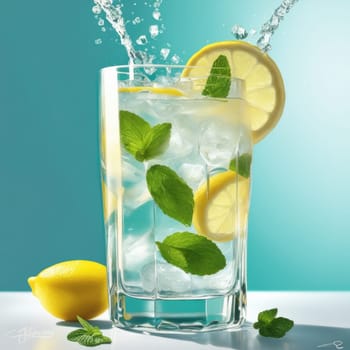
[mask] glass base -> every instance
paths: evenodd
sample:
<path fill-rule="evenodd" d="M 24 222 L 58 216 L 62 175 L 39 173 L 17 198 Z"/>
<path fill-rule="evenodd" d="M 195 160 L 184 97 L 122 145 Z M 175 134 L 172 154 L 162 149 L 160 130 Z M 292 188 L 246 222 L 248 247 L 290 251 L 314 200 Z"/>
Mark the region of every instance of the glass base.
<path fill-rule="evenodd" d="M 190 333 L 210 331 L 232 328 L 238 328 L 244 322 L 246 305 L 246 292 L 238 291 L 236 292 L 221 296 L 212 296 L 208 298 L 196 299 L 149 299 L 141 298 L 119 293 L 119 295 L 112 295 L 111 310 L 111 319 L 116 327 L 138 331 L 153 333 L 157 332 L 170 333 Z"/>

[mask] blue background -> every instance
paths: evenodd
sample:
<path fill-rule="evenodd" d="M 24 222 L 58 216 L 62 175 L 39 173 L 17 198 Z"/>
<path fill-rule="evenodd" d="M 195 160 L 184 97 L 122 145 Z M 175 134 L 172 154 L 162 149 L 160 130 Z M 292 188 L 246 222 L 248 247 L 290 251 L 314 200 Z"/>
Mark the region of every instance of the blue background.
<path fill-rule="evenodd" d="M 127 63 L 124 51 L 115 41 L 116 36 L 109 30 L 101 32 L 91 11 L 92 1 L 55 1 L 34 0 L 27 2 L 6 1 L 1 3 L 0 108 L 0 230 L 1 234 L 0 257 L 0 290 L 28 290 L 27 277 L 54 263 L 70 259 L 87 259 L 105 262 L 105 249 L 99 176 L 98 145 L 98 71 L 102 66 Z M 248 288 L 252 290 L 349 290 L 350 202 L 349 170 L 350 154 L 349 42 L 350 32 L 348 21 L 350 6 L 347 0 L 331 1 L 301 0 L 281 25 L 273 40 L 271 55 L 279 66 L 285 81 L 287 100 L 283 117 L 276 129 L 255 148 L 253 188 L 248 245 Z M 279 0 L 220 1 L 198 0 L 163 0 L 162 11 L 167 30 L 154 44 L 158 49 L 169 41 L 173 52 L 178 53 L 185 62 L 190 55 L 208 42 L 231 39 L 230 28 L 237 22 L 249 28 L 259 28 L 279 4 Z M 138 30 L 146 31 L 142 25 L 130 28 L 134 36 Z M 103 40 L 102 46 L 94 43 L 98 37 Z M 144 1 L 138 1 L 142 12 Z"/>

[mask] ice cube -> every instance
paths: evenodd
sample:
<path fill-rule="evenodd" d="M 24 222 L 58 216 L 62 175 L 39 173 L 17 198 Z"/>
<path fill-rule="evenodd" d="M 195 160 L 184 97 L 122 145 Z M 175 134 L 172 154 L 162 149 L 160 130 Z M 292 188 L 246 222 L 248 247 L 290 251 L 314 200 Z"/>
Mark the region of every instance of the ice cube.
<path fill-rule="evenodd" d="M 140 162 L 137 161 L 133 159 L 131 155 L 127 154 L 122 156 L 122 170 L 123 182 L 128 184 L 133 183 L 131 184 L 137 183 L 144 179 L 145 175 L 144 165 Z"/>
<path fill-rule="evenodd" d="M 199 140 L 199 148 L 200 154 L 209 167 L 228 167 L 234 151 L 237 145 L 237 130 L 232 126 L 228 125 L 224 123 L 209 121 L 203 126 Z"/>
<path fill-rule="evenodd" d="M 132 234 L 128 234 L 126 238 L 123 243 L 124 270 L 128 271 L 140 271 L 141 268 L 151 262 L 154 257 L 155 245 L 152 232 L 151 231 L 142 235 Z"/>
<path fill-rule="evenodd" d="M 144 179 L 143 181 L 135 184 L 130 187 L 124 189 L 124 195 L 123 199 L 124 199 L 123 203 L 126 211 L 130 210 L 134 210 L 143 205 L 152 199 L 151 195 L 149 192 L 146 181 Z"/>
<path fill-rule="evenodd" d="M 213 290 L 213 289 L 222 291 L 226 291 L 232 288 L 234 276 L 234 268 L 233 263 L 228 263 L 226 267 L 215 274 L 211 275 L 197 276 L 192 276 L 193 289 L 198 291 Z"/>
<path fill-rule="evenodd" d="M 163 263 L 150 263 L 143 268 L 141 272 L 141 277 L 142 285 L 146 292 L 151 292 L 156 290 L 160 293 L 165 293 L 169 294 L 174 293 L 181 293 L 190 291 L 191 287 L 191 279 L 190 275 L 178 268 L 169 264 Z"/>
<path fill-rule="evenodd" d="M 182 164 L 179 170 L 179 174 L 192 189 L 196 189 L 199 185 L 205 178 L 206 171 L 204 166 L 200 164 L 195 164 L 186 163 Z"/>
<path fill-rule="evenodd" d="M 191 153 L 193 149 L 193 143 L 189 141 L 190 140 L 186 137 L 187 135 L 186 130 L 184 129 L 175 128 L 173 127 L 169 144 L 169 148 L 171 153 L 171 155 L 181 157 L 187 155 Z"/>

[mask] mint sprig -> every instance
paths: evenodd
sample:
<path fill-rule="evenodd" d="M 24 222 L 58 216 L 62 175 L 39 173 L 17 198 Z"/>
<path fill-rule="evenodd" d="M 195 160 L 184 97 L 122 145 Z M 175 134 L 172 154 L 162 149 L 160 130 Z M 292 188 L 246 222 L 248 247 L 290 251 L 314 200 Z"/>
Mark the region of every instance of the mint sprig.
<path fill-rule="evenodd" d="M 284 336 L 294 325 L 293 321 L 283 317 L 276 317 L 278 311 L 277 307 L 273 309 L 263 311 L 258 314 L 258 321 L 254 323 L 253 327 L 259 330 L 259 334 L 262 336 L 267 337 L 280 338 Z"/>
<path fill-rule="evenodd" d="M 146 179 L 148 188 L 154 200 L 160 208 L 165 214 L 182 223 L 185 225 L 190 226 L 192 222 L 192 218 L 194 205 L 193 193 L 191 189 L 182 178 L 177 175 L 172 169 L 164 165 L 154 165 L 147 170 Z"/>
<path fill-rule="evenodd" d="M 178 267 L 184 271 L 196 275 L 209 275 L 214 274 L 224 268 L 226 264 L 226 260 L 225 257 L 215 243 L 203 236 L 202 236 L 188 232 L 177 232 L 165 238 L 163 242 L 156 242 L 161 254 L 166 261 L 171 264 Z"/>
<path fill-rule="evenodd" d="M 76 317 L 83 328 L 75 330 L 71 332 L 66 336 L 68 340 L 73 342 L 77 342 L 81 345 L 90 347 L 99 345 L 104 344 L 109 344 L 113 341 L 108 337 L 103 335 L 99 328 L 92 326 L 89 322 L 85 320 L 82 317 L 78 316 Z"/>
<path fill-rule="evenodd" d="M 122 110 L 120 113 L 120 126 L 121 142 L 126 150 L 135 157 L 135 159 L 141 162 L 154 158 L 162 154 L 167 148 L 169 144 L 171 129 L 171 123 L 166 123 L 158 124 L 153 127 L 146 121 L 139 116 L 129 111 Z"/>
<path fill-rule="evenodd" d="M 217 59 L 213 63 L 209 76 L 206 82 L 206 85 L 201 95 L 217 98 L 224 98 L 228 96 L 230 90 L 231 82 L 231 71 L 228 59 L 225 55 L 219 55 Z"/>
<path fill-rule="evenodd" d="M 240 175 L 246 178 L 250 178 L 250 170 L 251 168 L 252 158 L 251 154 L 247 153 L 241 155 L 237 158 L 232 159 L 229 166 L 230 169 L 236 172 Z"/>

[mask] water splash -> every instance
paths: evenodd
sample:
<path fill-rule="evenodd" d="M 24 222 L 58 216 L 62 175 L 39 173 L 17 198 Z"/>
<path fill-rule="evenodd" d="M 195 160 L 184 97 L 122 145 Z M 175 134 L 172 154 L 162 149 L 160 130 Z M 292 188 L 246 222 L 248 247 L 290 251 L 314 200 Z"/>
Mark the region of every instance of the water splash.
<path fill-rule="evenodd" d="M 128 56 L 130 65 L 141 63 L 145 64 L 154 62 L 155 55 L 149 54 L 147 49 L 136 49 L 131 38 L 126 29 L 126 24 L 130 22 L 134 25 L 137 25 L 143 22 L 143 18 L 136 15 L 134 11 L 132 12 L 133 20 L 129 21 L 124 21 L 123 10 L 123 4 L 122 0 L 110 0 L 94 0 L 94 4 L 92 10 L 98 20 L 98 25 L 102 27 L 105 23 L 105 20 L 108 21 L 117 34 L 123 47 L 125 48 Z M 151 39 L 155 40 L 159 35 L 163 33 L 165 28 L 163 24 L 159 27 L 158 24 L 151 24 L 147 33 L 140 34 L 134 41 L 137 46 L 142 46 L 144 47 L 149 44 Z M 158 22 L 161 21 L 161 11 L 160 11 L 162 0 L 154 0 L 152 1 L 144 2 L 144 5 L 151 8 L 151 15 L 153 19 Z M 167 49 L 164 49 L 162 56 L 163 59 L 168 56 Z M 105 19 L 98 16 L 104 13 Z M 103 26 L 101 30 L 106 31 Z M 136 6 L 136 2 L 132 5 Z"/>
<path fill-rule="evenodd" d="M 271 50 L 271 39 L 273 35 L 286 15 L 291 9 L 299 0 L 284 0 L 281 4 L 274 12 L 268 21 L 264 23 L 260 31 L 260 36 L 257 41 L 257 45 L 262 51 L 266 52 Z"/>
<path fill-rule="evenodd" d="M 232 32 L 234 36 L 237 40 L 242 40 L 248 37 L 248 32 L 245 28 L 237 24 L 232 27 Z"/>

